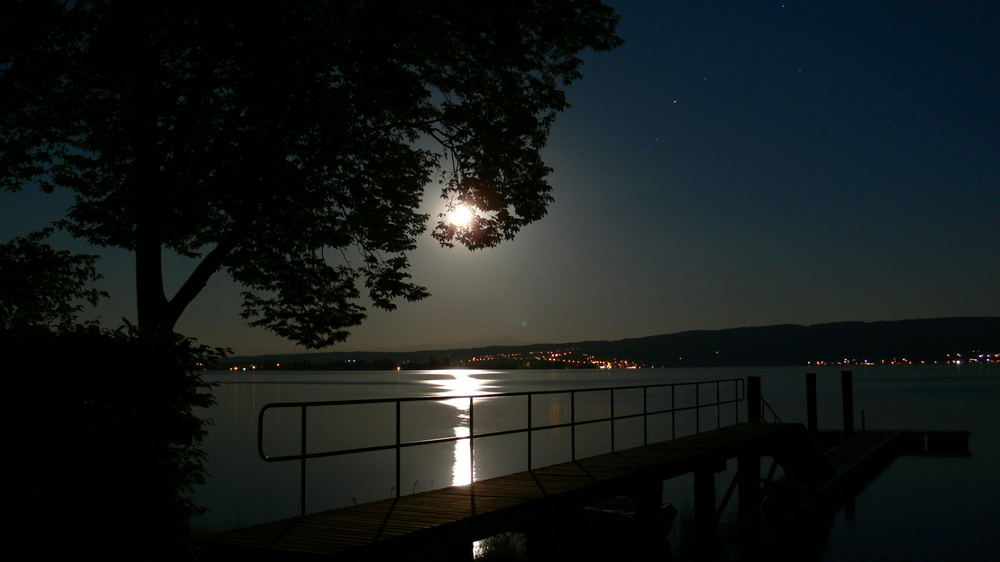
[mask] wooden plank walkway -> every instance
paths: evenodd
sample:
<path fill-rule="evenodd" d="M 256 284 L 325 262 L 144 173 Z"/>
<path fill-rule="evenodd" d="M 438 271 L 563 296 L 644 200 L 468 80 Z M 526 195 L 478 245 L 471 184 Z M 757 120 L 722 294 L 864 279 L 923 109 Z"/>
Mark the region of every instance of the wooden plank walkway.
<path fill-rule="evenodd" d="M 440 550 L 503 532 L 543 524 L 558 510 L 581 507 L 614 496 L 640 494 L 650 485 L 705 467 L 713 467 L 740 454 L 768 455 L 772 449 L 786 448 L 789 442 L 808 438 L 800 424 L 740 424 L 669 441 L 610 453 L 476 482 L 312 514 L 221 533 L 204 540 L 204 555 L 211 559 L 378 559 L 395 552 L 410 552 L 423 546 Z"/>

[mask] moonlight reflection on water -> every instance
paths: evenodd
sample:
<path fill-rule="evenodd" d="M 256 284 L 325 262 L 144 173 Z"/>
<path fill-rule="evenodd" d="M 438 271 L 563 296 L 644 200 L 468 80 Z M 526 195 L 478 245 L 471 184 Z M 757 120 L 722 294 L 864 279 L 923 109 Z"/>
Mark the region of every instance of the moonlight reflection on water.
<path fill-rule="evenodd" d="M 490 371 L 461 369 L 449 369 L 438 372 L 447 375 L 452 375 L 451 379 L 445 378 L 439 379 L 433 382 L 441 391 L 451 395 L 467 396 L 483 394 L 487 386 L 486 382 L 473 377 L 473 375 L 491 373 Z M 452 469 L 452 485 L 463 485 L 472 483 L 473 468 L 470 456 L 471 446 L 469 439 L 460 439 L 454 443 L 454 461 Z M 469 437 L 470 403 L 470 398 L 444 399 L 440 402 L 456 409 L 456 425 L 453 429 L 455 437 Z"/>

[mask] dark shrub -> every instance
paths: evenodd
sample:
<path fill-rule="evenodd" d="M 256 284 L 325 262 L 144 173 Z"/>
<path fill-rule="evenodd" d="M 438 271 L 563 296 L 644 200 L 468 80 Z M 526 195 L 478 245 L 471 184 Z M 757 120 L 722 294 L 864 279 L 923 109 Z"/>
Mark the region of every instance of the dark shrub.
<path fill-rule="evenodd" d="M 212 398 L 193 365 L 210 357 L 210 350 L 178 336 L 139 337 L 128 331 L 109 332 L 82 327 L 60 332 L 37 331 L 3 335 L 8 379 L 12 381 L 6 456 L 13 466 L 13 512 L 21 524 L 15 538 L 31 546 L 29 552 L 65 559 L 89 559 L 176 560 L 190 557 L 190 518 L 200 510 L 189 496 L 193 486 L 204 481 L 203 452 L 198 447 L 207 423 L 195 415 L 195 408 L 211 406 Z"/>

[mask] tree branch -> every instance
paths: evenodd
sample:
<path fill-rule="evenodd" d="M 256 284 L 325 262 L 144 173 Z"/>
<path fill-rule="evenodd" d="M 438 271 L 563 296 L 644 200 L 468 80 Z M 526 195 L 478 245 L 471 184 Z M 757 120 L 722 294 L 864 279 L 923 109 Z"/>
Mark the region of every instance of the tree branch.
<path fill-rule="evenodd" d="M 182 286 L 167 304 L 167 310 L 165 314 L 168 325 L 172 327 L 186 308 L 206 285 L 209 278 L 220 269 L 225 259 L 236 246 L 236 242 L 231 239 L 222 242 L 207 254 L 197 266 Z"/>

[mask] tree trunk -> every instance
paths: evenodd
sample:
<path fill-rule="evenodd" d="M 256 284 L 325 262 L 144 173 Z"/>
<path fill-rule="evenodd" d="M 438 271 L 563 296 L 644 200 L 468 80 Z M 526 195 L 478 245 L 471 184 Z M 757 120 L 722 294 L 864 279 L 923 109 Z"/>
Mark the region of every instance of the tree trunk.
<path fill-rule="evenodd" d="M 140 226 L 136 247 L 136 282 L 138 326 L 141 331 L 172 331 L 183 312 L 206 285 L 209 278 L 220 269 L 224 260 L 235 246 L 235 242 L 227 241 L 221 243 L 206 255 L 197 266 L 171 300 L 166 298 L 162 277 L 162 247 L 157 237 L 146 232 Z"/>
<path fill-rule="evenodd" d="M 137 238 L 135 252 L 135 263 L 137 311 L 138 327 L 141 332 L 171 330 L 176 322 L 176 317 L 172 322 L 167 319 L 168 303 L 165 296 L 162 277 L 162 267 L 161 244 L 156 236 L 149 232 L 149 228 L 141 224 L 137 228 Z"/>

